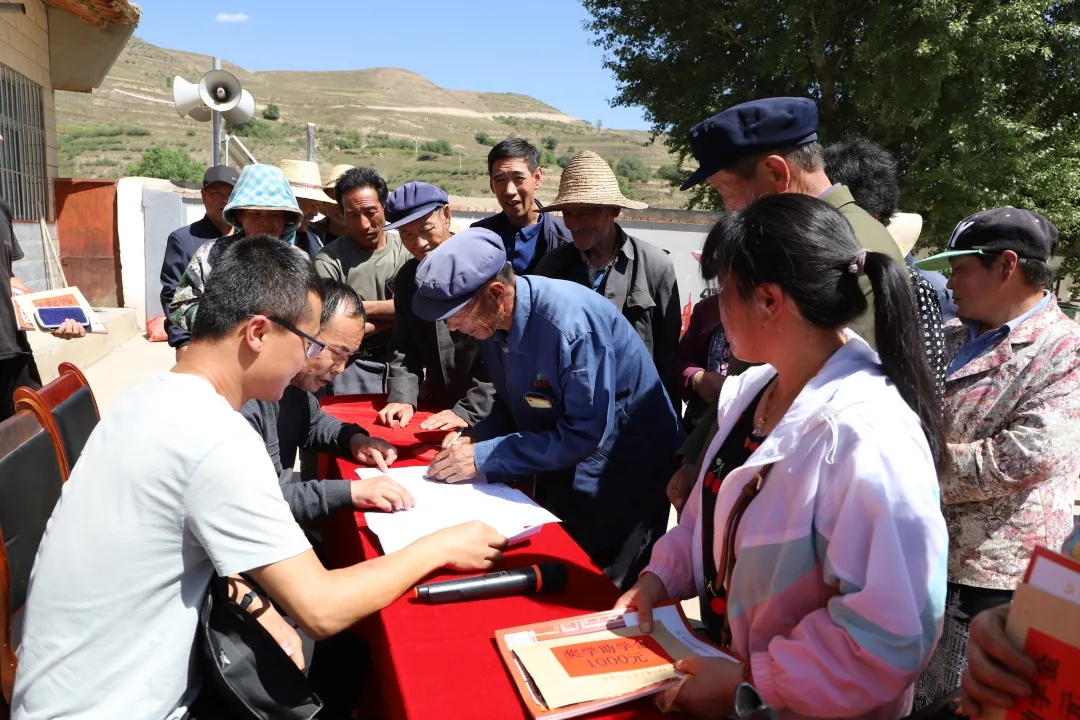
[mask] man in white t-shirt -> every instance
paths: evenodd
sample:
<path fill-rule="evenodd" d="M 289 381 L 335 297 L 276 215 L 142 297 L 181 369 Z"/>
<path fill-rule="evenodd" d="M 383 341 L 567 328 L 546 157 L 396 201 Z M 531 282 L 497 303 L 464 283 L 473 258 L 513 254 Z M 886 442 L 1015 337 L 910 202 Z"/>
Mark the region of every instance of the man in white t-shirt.
<path fill-rule="evenodd" d="M 236 410 L 248 399 L 276 401 L 309 354 L 319 352 L 319 282 L 308 260 L 277 239 L 259 235 L 237 242 L 223 253 L 206 286 L 188 351 L 174 369 L 126 392 L 92 433 L 53 513 L 38 553 L 29 589 L 12 709 L 14 720 L 164 718 L 192 703 L 200 685 L 194 651 L 198 614 L 212 576 L 247 572 L 313 639 L 327 638 L 387 605 L 425 575 L 442 566 L 483 571 L 497 561 L 506 541 L 484 525 L 470 524 L 431 535 L 400 552 L 342 570 L 327 571 L 316 558 L 282 497 L 273 466 L 258 435 Z M 259 619 L 285 647 L 291 630 L 272 608 Z"/>

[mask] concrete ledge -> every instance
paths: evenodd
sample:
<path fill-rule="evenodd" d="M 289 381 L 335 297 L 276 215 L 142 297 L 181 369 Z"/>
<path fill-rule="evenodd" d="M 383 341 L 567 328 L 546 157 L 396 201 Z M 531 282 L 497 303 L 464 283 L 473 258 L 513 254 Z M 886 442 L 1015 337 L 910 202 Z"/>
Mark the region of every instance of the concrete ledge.
<path fill-rule="evenodd" d="M 58 365 L 63 362 L 71 362 L 83 370 L 105 357 L 137 333 L 136 310 L 129 308 L 95 308 L 95 311 L 108 330 L 108 334 L 89 334 L 84 338 L 67 341 L 58 339 L 46 333 L 34 331 L 29 333 L 29 338 L 43 382 L 47 383 L 56 378 Z"/>

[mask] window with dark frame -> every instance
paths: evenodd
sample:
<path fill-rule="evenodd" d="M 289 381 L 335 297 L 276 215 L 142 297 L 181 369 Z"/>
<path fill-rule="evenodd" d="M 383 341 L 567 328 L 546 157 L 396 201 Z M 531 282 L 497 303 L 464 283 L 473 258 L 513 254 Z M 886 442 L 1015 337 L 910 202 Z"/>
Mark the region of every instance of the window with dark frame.
<path fill-rule="evenodd" d="M 0 147 L 0 193 L 10 205 L 16 220 L 36 221 L 40 218 L 51 219 L 49 204 L 48 171 L 46 156 L 43 87 L 0 62 L 0 133 L 3 137 Z"/>

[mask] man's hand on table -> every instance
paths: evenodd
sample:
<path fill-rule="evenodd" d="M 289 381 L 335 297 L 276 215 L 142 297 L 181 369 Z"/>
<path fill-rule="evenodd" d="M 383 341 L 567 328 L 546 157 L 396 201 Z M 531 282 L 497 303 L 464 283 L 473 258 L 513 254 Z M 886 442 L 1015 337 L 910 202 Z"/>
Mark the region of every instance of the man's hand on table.
<path fill-rule="evenodd" d="M 461 442 L 466 437 L 464 435 L 451 445 L 446 446 L 432 461 L 426 474 L 430 479 L 444 482 L 453 483 L 470 480 L 476 477 L 479 473 L 475 460 L 475 446 L 470 442 Z"/>
<path fill-rule="evenodd" d="M 444 410 L 429 417 L 420 424 L 420 428 L 425 431 L 454 430 L 463 429 L 468 427 L 468 423 L 451 410 Z"/>
<path fill-rule="evenodd" d="M 389 466 L 397 460 L 397 449 L 385 440 L 357 433 L 350 439 L 350 449 L 357 462 L 370 466 L 374 466 L 385 472 L 389 470 Z"/>
<path fill-rule="evenodd" d="M 415 409 L 411 404 L 405 403 L 389 403 L 376 415 L 376 424 L 394 428 L 399 427 L 407 427 L 412 418 L 415 413 Z"/>
<path fill-rule="evenodd" d="M 463 572 L 486 571 L 492 569 L 502 558 L 502 552 L 508 545 L 508 539 L 489 526 L 479 521 L 474 521 L 438 531 L 416 542 L 425 543 L 440 560 L 440 566 L 453 570 Z"/>
<path fill-rule="evenodd" d="M 356 509 L 376 509 L 386 512 L 391 512 L 410 509 L 415 506 L 415 500 L 409 491 L 391 478 L 384 476 L 374 478 L 352 481 L 350 486 L 352 502 Z"/>
<path fill-rule="evenodd" d="M 247 612 L 257 619 L 300 670 L 305 670 L 305 662 L 301 640 L 295 628 L 289 624 L 264 595 L 260 594 L 247 606 Z M 248 593 L 254 589 L 238 575 L 228 577 L 228 594 L 230 599 L 239 604 Z"/>

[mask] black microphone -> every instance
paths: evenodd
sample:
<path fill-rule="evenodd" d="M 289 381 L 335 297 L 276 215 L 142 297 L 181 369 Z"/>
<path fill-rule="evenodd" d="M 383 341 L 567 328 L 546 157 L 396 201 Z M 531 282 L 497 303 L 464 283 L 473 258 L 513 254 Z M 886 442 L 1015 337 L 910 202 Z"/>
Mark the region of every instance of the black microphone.
<path fill-rule="evenodd" d="M 523 569 L 497 572 L 466 578 L 437 582 L 419 586 L 414 589 L 414 598 L 428 604 L 440 604 L 459 601 L 518 595 L 556 592 L 565 587 L 568 577 L 567 566 L 558 562 L 546 562 Z"/>

